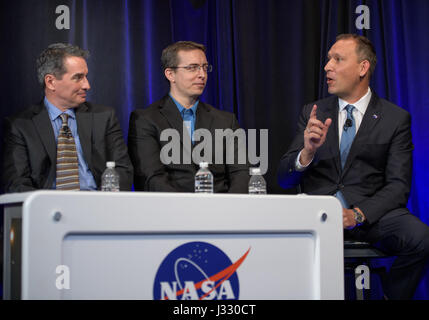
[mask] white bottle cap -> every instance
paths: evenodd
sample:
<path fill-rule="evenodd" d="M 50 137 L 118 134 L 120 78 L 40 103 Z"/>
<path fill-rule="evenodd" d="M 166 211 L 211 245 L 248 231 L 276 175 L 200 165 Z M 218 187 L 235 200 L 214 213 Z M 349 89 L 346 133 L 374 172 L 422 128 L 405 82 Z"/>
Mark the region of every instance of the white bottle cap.
<path fill-rule="evenodd" d="M 259 167 L 255 168 L 249 168 L 249 174 L 252 175 L 261 175 L 261 172 Z"/>
<path fill-rule="evenodd" d="M 200 168 L 207 168 L 208 166 L 208 162 L 200 162 L 199 164 Z"/>
<path fill-rule="evenodd" d="M 106 167 L 109 168 L 115 168 L 115 162 L 113 161 L 109 161 L 107 162 L 106 163 Z"/>

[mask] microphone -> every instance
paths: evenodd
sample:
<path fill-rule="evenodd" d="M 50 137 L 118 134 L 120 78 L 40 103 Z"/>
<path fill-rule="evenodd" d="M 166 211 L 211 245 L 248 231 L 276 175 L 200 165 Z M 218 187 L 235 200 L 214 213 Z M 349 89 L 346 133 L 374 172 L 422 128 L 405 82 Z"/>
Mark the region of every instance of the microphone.
<path fill-rule="evenodd" d="M 351 119 L 347 118 L 347 119 L 343 127 L 343 130 L 346 131 L 347 131 L 347 130 L 350 126 L 351 128 L 353 124 Z"/>

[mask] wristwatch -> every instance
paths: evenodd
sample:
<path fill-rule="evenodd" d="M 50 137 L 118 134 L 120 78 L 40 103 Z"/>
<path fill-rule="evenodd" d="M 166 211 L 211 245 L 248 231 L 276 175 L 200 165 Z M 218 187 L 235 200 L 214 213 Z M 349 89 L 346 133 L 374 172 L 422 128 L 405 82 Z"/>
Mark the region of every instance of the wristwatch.
<path fill-rule="evenodd" d="M 352 208 L 352 209 L 354 213 L 354 218 L 358 225 L 361 225 L 364 221 L 365 220 L 363 214 L 361 212 L 354 208 Z"/>

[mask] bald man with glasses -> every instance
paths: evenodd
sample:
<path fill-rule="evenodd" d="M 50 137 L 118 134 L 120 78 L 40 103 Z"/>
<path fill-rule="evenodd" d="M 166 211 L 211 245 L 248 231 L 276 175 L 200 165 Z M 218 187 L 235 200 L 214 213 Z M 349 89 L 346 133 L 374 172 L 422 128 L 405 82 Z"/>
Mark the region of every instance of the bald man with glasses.
<path fill-rule="evenodd" d="M 199 129 L 206 129 L 210 131 L 212 139 L 212 160 L 209 164 L 209 170 L 213 173 L 214 192 L 247 193 L 249 177 L 247 164 L 234 163 L 230 164 L 223 163 L 219 164 L 215 163 L 215 152 L 220 152 L 214 148 L 216 129 L 230 129 L 234 131 L 240 127 L 234 114 L 219 110 L 199 100 L 206 86 L 208 73 L 212 71 L 212 66 L 208 64 L 204 45 L 189 41 L 180 41 L 166 47 L 162 52 L 161 61 L 164 74 L 170 85 L 169 94 L 144 109 L 138 109 L 131 113 L 129 128 L 128 143 L 130 156 L 135 168 L 134 182 L 135 190 L 142 191 L 173 192 L 194 192 L 194 177 L 199 168 L 199 163 L 195 163 L 191 155 L 192 151 L 201 141 L 195 141 L 192 134 Z M 161 150 L 170 142 L 160 138 L 162 133 L 169 129 L 175 129 L 180 137 L 180 161 L 172 163 L 164 163 L 161 158 Z M 222 158 L 225 159 L 225 146 L 223 152 Z M 237 162 L 237 149 L 234 158 Z M 191 159 L 190 163 L 184 159 Z"/>

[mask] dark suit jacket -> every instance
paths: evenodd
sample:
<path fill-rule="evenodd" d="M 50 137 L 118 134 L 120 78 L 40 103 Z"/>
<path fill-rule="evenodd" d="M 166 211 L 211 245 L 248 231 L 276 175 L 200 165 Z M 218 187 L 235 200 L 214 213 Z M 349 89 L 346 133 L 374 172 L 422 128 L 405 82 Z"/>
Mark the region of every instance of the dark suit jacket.
<path fill-rule="evenodd" d="M 54 133 L 47 109 L 43 102 L 38 105 L 34 105 L 16 115 L 5 120 L 4 149 L 3 178 L 5 192 L 16 192 L 29 191 L 37 189 L 51 189 L 56 175 L 56 145 Z M 120 190 L 131 190 L 133 173 L 132 167 L 119 123 L 112 108 L 86 102 L 75 109 L 76 114 L 77 128 L 85 160 L 99 189 L 101 184 L 101 176 L 106 166 L 106 161 L 116 161 L 116 169 L 120 176 Z"/>
<path fill-rule="evenodd" d="M 134 184 L 136 190 L 176 192 L 194 192 L 194 177 L 199 168 L 198 164 L 185 164 L 181 160 L 179 164 L 163 164 L 160 159 L 160 150 L 169 142 L 160 140 L 161 132 L 166 129 L 175 129 L 180 135 L 180 151 L 182 159 L 185 152 L 191 152 L 188 147 L 183 153 L 183 120 L 177 107 L 172 99 L 167 95 L 162 99 L 152 104 L 147 108 L 133 111 L 130 118 L 128 141 L 130 157 L 135 169 Z M 214 192 L 248 193 L 249 174 L 247 164 L 212 164 L 208 166 L 214 177 Z M 229 128 L 233 130 L 240 128 L 234 114 L 216 109 L 211 106 L 200 101 L 196 113 L 195 130 L 202 128 L 208 129 L 213 137 L 213 160 L 215 155 L 214 143 L 215 139 L 215 129 L 225 129 Z M 185 132 L 188 138 L 190 136 Z M 192 148 L 196 147 L 198 142 Z"/>
<path fill-rule="evenodd" d="M 393 210 L 405 210 L 410 190 L 412 170 L 412 154 L 413 146 L 411 136 L 411 118 L 408 112 L 393 104 L 379 97 L 372 91 L 372 97 L 352 145 L 343 171 L 340 162 L 338 128 L 338 98 L 333 96 L 304 106 L 299 119 L 297 134 L 285 155 L 281 159 L 278 171 L 278 181 L 282 187 L 289 188 L 300 184 L 303 192 L 308 194 L 323 195 L 333 195 L 340 189 L 348 203 L 352 206 L 359 207 L 364 213 L 369 223 L 374 223 L 385 214 Z M 314 104 L 318 105 L 317 118 L 323 122 L 328 118 L 332 119 L 332 124 L 328 131 L 325 143 L 318 149 L 311 165 L 303 172 L 296 172 L 295 167 L 295 161 L 304 144 L 303 139 L 303 133 L 308 121 L 311 110 Z"/>

